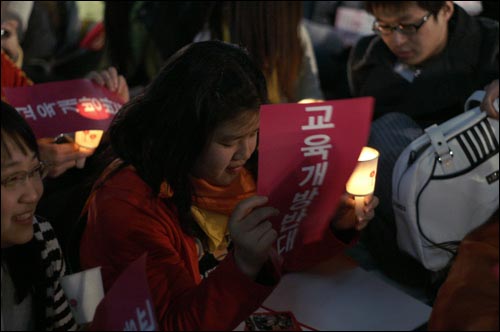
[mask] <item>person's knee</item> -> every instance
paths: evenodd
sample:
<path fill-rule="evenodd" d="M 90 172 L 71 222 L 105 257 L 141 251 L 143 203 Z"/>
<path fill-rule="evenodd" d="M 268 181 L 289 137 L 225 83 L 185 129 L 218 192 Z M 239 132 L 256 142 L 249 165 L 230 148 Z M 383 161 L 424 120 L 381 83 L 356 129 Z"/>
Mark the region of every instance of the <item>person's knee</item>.
<path fill-rule="evenodd" d="M 405 114 L 401 113 L 389 113 L 374 121 L 371 126 L 369 142 L 370 146 L 377 147 L 385 146 L 387 144 L 400 146 L 403 145 L 405 146 L 418 137 L 423 134 L 423 130 L 412 118 Z"/>

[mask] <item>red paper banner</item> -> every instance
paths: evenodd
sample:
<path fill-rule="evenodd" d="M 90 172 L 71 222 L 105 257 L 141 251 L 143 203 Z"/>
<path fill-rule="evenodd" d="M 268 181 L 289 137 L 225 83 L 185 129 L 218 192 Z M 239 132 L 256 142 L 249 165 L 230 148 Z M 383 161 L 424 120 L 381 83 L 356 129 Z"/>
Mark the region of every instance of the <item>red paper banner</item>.
<path fill-rule="evenodd" d="M 27 87 L 3 88 L 8 103 L 15 107 L 20 114 L 25 118 L 33 130 L 37 138 L 56 136 L 62 133 L 70 133 L 81 130 L 99 129 L 106 130 L 109 126 L 114 116 L 123 104 L 121 97 L 105 88 L 85 79 L 45 83 Z"/>
<path fill-rule="evenodd" d="M 269 197 L 269 204 L 280 210 L 280 215 L 271 219 L 273 226 L 278 233 L 277 247 L 278 253 L 282 255 L 304 244 L 320 240 L 323 236 L 335 211 L 341 196 L 345 191 L 345 185 L 353 171 L 362 147 L 367 144 L 374 103 L 374 99 L 370 97 L 340 100 L 309 104 L 291 104 L 265 105 L 261 107 L 260 121 L 258 193 Z"/>
<path fill-rule="evenodd" d="M 91 327 L 91 331 L 157 331 L 158 327 L 154 309 L 149 290 L 146 273 L 146 254 L 143 254 L 141 257 L 129 265 L 116 281 L 98 306 Z"/>

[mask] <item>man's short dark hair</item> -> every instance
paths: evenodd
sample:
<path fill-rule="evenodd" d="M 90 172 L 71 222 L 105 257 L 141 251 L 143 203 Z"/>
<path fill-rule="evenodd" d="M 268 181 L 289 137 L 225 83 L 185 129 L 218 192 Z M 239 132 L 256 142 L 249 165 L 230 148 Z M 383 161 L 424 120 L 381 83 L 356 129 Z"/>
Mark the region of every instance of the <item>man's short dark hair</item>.
<path fill-rule="evenodd" d="M 397 12 L 402 10 L 414 2 L 408 1 L 365 1 L 364 5 L 367 12 L 373 15 L 375 10 L 380 9 L 393 10 Z M 421 8 L 425 10 L 430 12 L 434 17 L 445 5 L 447 1 L 415 1 L 416 5 Z"/>

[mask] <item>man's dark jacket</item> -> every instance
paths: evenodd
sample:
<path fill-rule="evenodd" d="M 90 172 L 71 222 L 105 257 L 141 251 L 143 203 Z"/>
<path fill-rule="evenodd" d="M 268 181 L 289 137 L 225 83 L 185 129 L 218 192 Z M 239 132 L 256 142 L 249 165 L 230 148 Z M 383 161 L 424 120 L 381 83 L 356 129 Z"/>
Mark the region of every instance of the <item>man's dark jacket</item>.
<path fill-rule="evenodd" d="M 498 60 L 499 46 L 499 29 L 498 22 L 489 19 L 469 16 L 463 9 L 455 5 L 455 11 L 449 23 L 449 37 L 446 47 L 438 56 L 428 60 L 421 68 L 421 74 L 410 83 L 392 70 L 397 59 L 379 36 L 374 35 L 365 37 L 359 41 L 352 51 L 349 60 L 348 71 L 351 93 L 355 96 L 374 96 L 376 100 L 375 118 L 390 112 L 401 112 L 410 116 L 424 127 L 436 123 L 440 123 L 462 112 L 465 100 L 476 90 L 483 89 L 485 85 L 498 78 L 499 72 Z"/>

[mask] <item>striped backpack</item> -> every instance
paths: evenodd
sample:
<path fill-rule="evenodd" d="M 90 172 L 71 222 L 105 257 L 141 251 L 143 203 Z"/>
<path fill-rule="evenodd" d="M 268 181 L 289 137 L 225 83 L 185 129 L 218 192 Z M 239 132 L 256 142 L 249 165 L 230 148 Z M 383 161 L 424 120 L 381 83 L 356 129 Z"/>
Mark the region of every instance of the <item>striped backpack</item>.
<path fill-rule="evenodd" d="M 442 270 L 454 255 L 456 246 L 469 232 L 484 223 L 499 207 L 499 121 L 490 118 L 477 107 L 438 125 L 435 124 L 425 129 L 425 133 L 410 144 L 398 158 L 393 171 L 392 186 L 393 206 L 397 231 L 398 247 L 420 261 L 425 268 L 434 271 Z M 485 91 L 476 91 L 466 103 L 466 111 L 471 101 L 481 101 Z"/>

